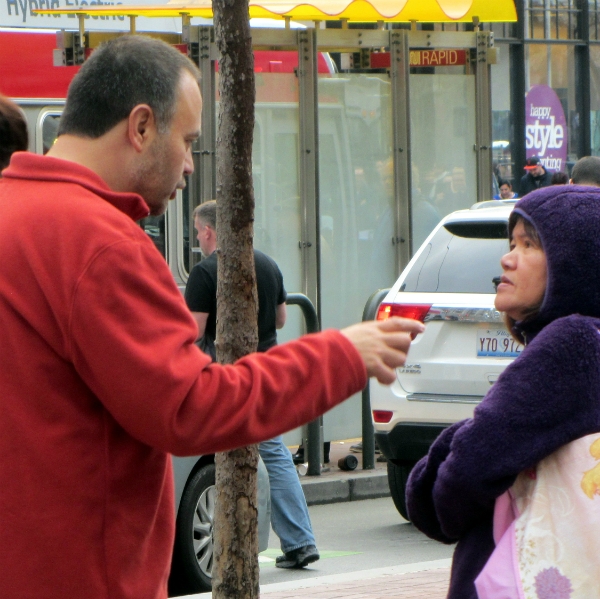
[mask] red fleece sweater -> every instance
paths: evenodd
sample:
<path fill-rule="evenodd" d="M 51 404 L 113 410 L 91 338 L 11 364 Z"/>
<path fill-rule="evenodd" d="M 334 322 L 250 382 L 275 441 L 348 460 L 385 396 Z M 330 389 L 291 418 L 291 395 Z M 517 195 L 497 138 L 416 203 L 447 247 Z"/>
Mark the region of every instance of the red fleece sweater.
<path fill-rule="evenodd" d="M 164 597 L 174 531 L 174 499 L 170 454 L 185 455 L 212 453 L 274 437 L 320 415 L 366 385 L 365 365 L 352 345 L 338 332 L 328 331 L 273 348 L 269 353 L 246 357 L 233 366 L 212 365 L 194 344 L 196 326 L 165 262 L 135 220 L 148 215 L 147 205 L 135 194 L 113 193 L 97 175 L 76 163 L 18 152 L 0 182 L 0 591 L 0 598 L 154 599 Z"/>

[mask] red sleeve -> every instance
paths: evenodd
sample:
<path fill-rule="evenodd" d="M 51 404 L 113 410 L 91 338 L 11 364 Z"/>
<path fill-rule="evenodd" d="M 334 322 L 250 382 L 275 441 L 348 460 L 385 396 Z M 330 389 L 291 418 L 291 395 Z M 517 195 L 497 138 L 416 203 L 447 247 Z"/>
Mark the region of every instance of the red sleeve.
<path fill-rule="evenodd" d="M 261 441 L 292 429 L 322 414 L 365 386 L 366 370 L 362 359 L 351 343 L 338 331 L 328 331 L 275 347 L 266 353 L 248 356 L 229 366 L 215 365 L 195 346 L 196 326 L 163 258 L 148 244 L 125 241 L 111 246 L 96 257 L 81 277 L 76 291 L 70 318 L 70 353 L 79 376 L 111 414 L 130 435 L 151 446 L 179 455 L 210 453 Z"/>

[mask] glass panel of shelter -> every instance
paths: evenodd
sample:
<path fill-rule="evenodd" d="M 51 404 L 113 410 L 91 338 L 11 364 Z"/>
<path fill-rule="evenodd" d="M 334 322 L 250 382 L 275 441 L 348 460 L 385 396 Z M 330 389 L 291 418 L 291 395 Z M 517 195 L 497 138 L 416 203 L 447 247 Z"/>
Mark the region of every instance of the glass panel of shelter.
<path fill-rule="evenodd" d="M 455 210 L 468 208 L 477 201 L 477 189 L 476 156 L 473 150 L 475 142 L 475 83 L 473 75 L 458 76 L 444 73 L 438 66 L 432 74 L 411 74 L 410 84 L 412 173 L 412 187 L 413 247 L 416 250 L 442 217 Z"/>
<path fill-rule="evenodd" d="M 319 159 L 320 173 L 319 226 L 322 326 L 343 326 L 360 319 L 365 302 L 372 291 L 391 284 L 400 270 L 393 241 L 397 236 L 396 197 L 393 187 L 392 106 L 405 101 L 401 98 L 392 99 L 388 73 L 375 73 L 358 69 L 343 74 L 325 73 L 319 68 Z M 476 165 L 474 153 L 474 76 L 466 73 L 468 66 L 433 68 L 429 74 L 414 73 L 414 118 L 412 142 L 418 156 L 413 162 L 413 251 L 443 215 L 455 208 L 468 207 L 476 201 Z M 253 168 L 256 203 L 256 246 L 271 254 L 281 265 L 289 290 L 303 290 L 302 255 L 292 248 L 301 237 L 306 211 L 299 192 L 297 160 L 297 102 L 282 102 L 281 93 L 298 94 L 297 79 L 293 73 L 263 71 L 257 73 L 257 97 Z M 441 191 L 443 181 L 437 181 L 432 170 L 440 160 L 437 176 L 444 174 L 456 202 L 451 202 L 446 190 Z M 433 112 L 419 109 L 419 94 Z M 456 99 L 447 104 L 448 88 Z M 438 136 L 430 137 L 429 130 L 435 130 Z M 311 102 L 310 98 L 299 98 L 299 102 Z M 270 63 L 269 71 L 279 70 Z M 445 164 L 452 158 L 457 164 Z M 427 201 L 429 210 L 422 209 Z"/>
<path fill-rule="evenodd" d="M 284 283 L 288 292 L 303 292 L 303 277 L 302 252 L 298 245 L 302 235 L 302 205 L 299 186 L 298 133 L 298 79 L 293 72 L 282 72 L 285 63 L 297 63 L 297 51 L 278 51 L 276 56 L 264 62 L 256 74 L 256 96 L 253 150 L 253 175 L 255 202 L 254 246 L 270 256 L 278 263 L 284 278 Z M 280 342 L 296 338 L 304 332 L 302 315 L 298 308 L 293 308 L 288 311 L 288 317 L 285 327 L 277 334 Z"/>
<path fill-rule="evenodd" d="M 254 247 L 272 257 L 280 267 L 284 278 L 284 284 L 288 292 L 304 292 L 302 253 L 298 245 L 301 235 L 303 213 L 299 187 L 298 162 L 298 80 L 294 72 L 281 72 L 290 65 L 297 64 L 297 52 L 279 50 L 255 61 L 256 93 L 252 167 L 255 203 Z M 299 337 L 304 331 L 302 315 L 298 308 L 289 309 L 285 327 L 278 334 L 278 340 L 282 342 Z M 215 74 L 215 94 L 218 107 L 219 73 Z"/>

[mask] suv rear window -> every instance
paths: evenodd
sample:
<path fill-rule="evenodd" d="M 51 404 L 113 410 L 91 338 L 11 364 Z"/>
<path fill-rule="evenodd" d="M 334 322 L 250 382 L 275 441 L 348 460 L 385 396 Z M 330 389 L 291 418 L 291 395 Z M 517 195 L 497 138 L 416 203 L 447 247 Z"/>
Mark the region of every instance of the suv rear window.
<path fill-rule="evenodd" d="M 506 221 L 480 222 L 451 222 L 440 228 L 432 239 L 423 250 L 419 258 L 406 277 L 400 291 L 467 293 L 495 293 L 495 287 L 492 279 L 501 275 L 500 258 L 508 251 L 507 228 Z"/>

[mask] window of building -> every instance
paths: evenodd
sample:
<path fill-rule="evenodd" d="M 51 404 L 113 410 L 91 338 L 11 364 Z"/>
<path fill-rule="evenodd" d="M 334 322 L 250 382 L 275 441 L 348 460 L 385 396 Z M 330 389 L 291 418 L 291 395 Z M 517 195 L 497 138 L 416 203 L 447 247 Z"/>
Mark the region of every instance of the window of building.
<path fill-rule="evenodd" d="M 581 39 L 583 35 L 577 30 L 581 11 L 577 6 L 577 0 L 524 0 L 525 34 L 527 39 L 560 40 L 568 40 Z"/>
<path fill-rule="evenodd" d="M 600 0 L 588 0 L 589 22 L 589 36 L 590 40 L 596 40 L 600 41 Z"/>
<path fill-rule="evenodd" d="M 591 154 L 596 156 L 600 156 L 600 45 L 592 45 L 590 48 L 590 121 Z"/>

